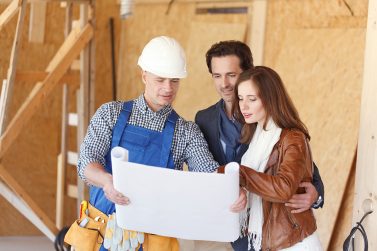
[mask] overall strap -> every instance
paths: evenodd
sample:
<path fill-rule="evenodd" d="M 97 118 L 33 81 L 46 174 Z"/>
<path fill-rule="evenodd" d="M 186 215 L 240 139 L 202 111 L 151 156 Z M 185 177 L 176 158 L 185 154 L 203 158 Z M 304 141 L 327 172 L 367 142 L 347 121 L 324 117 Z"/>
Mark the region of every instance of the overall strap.
<path fill-rule="evenodd" d="M 174 110 L 172 110 L 167 119 L 164 130 L 163 131 L 164 134 L 162 147 L 161 152 L 161 166 L 166 166 L 168 162 L 171 150 L 172 144 L 175 128 L 176 121 L 177 121 L 179 116 L 178 115 Z"/>
<path fill-rule="evenodd" d="M 113 129 L 113 132 L 111 145 L 111 149 L 117 146 L 119 146 L 120 141 L 124 130 L 127 126 L 130 115 L 132 111 L 133 103 L 133 101 L 127 101 L 129 102 L 125 102 L 115 125 Z"/>

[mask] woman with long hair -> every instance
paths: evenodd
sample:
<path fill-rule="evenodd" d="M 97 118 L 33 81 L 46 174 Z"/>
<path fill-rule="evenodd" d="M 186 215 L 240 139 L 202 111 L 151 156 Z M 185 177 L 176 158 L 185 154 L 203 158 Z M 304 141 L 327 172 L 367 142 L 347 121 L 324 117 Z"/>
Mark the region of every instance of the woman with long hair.
<path fill-rule="evenodd" d="M 241 143 L 249 143 L 249 148 L 242 158 L 240 170 L 240 183 L 248 192 L 248 207 L 242 215 L 243 229 L 248 229 L 249 241 L 249 250 L 252 244 L 255 250 L 304 250 L 319 251 L 323 250 L 316 231 L 316 222 L 312 210 L 310 209 L 301 213 L 291 214 L 291 208 L 284 205 L 294 194 L 302 192 L 299 187 L 300 182 L 311 182 L 313 171 L 313 163 L 309 143 L 310 136 L 306 127 L 299 117 L 298 113 L 285 89 L 282 80 L 274 70 L 263 66 L 257 66 L 240 74 L 235 89 L 235 99 L 233 107 L 235 116 L 243 125 L 241 136 Z M 246 212 L 250 212 L 249 218 Z"/>

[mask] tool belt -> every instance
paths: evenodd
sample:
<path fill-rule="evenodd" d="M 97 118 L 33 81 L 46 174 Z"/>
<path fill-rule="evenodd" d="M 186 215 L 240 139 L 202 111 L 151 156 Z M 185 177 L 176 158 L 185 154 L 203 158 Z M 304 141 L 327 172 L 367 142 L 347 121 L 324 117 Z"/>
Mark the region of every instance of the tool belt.
<path fill-rule="evenodd" d="M 64 241 L 74 247 L 78 251 L 98 251 L 103 243 L 105 234 L 106 226 L 108 220 L 108 216 L 93 206 L 87 201 L 83 201 L 81 206 L 85 205 L 85 208 L 82 209 L 80 215 L 80 219 L 76 220 L 71 226 L 65 236 Z"/>
<path fill-rule="evenodd" d="M 145 240 L 143 246 L 143 251 L 179 251 L 179 244 L 176 238 L 170 237 L 161 236 L 152 234 L 145 234 Z"/>
<path fill-rule="evenodd" d="M 106 227 L 109 220 L 109 217 L 86 201 L 81 202 L 80 219 L 74 221 L 65 236 L 64 241 L 74 247 L 76 251 L 98 251 L 104 242 L 106 231 Z M 179 245 L 176 238 L 168 237 L 145 233 L 144 236 L 143 251 L 179 251 Z M 139 246 L 135 249 L 139 251 Z"/>

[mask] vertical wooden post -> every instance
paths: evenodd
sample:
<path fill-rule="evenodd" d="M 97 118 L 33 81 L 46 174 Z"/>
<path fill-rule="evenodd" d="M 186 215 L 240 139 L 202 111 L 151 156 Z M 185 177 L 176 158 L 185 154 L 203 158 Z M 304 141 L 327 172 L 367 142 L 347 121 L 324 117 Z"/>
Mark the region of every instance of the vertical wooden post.
<path fill-rule="evenodd" d="M 47 2 L 41 2 L 31 2 L 30 12 L 29 31 L 29 42 L 42 43 L 44 42 L 45 28 L 46 13 L 47 7 Z"/>
<path fill-rule="evenodd" d="M 68 95 L 68 86 L 66 82 L 63 86 L 62 99 L 62 117 L 61 140 L 61 151 L 58 157 L 57 174 L 57 184 L 56 207 L 56 225 L 58 229 L 62 229 L 64 222 L 64 200 L 66 181 L 65 183 L 66 178 L 67 156 L 68 134 L 68 104 L 69 100 Z M 68 3 L 66 6 L 65 25 L 64 36 L 67 37 L 71 31 L 72 21 L 72 3 Z"/>
<path fill-rule="evenodd" d="M 263 65 L 264 49 L 265 28 L 266 24 L 267 0 L 254 0 L 252 6 L 251 21 L 251 25 L 250 38 L 249 45 L 252 51 L 253 55 L 254 65 Z"/>
<path fill-rule="evenodd" d="M 80 88 L 77 93 L 77 104 L 78 124 L 77 139 L 78 151 L 81 144 L 84 138 L 89 121 L 89 108 L 90 86 L 89 62 L 90 56 L 90 46 L 87 46 L 80 54 Z M 85 3 L 80 5 L 80 26 L 82 27 L 88 23 L 89 17 L 89 5 Z M 79 178 L 77 178 L 77 188 L 78 192 L 77 197 L 77 208 L 79 211 L 81 201 L 85 199 L 85 185 L 83 181 Z"/>
<path fill-rule="evenodd" d="M 367 27 L 364 66 L 364 73 L 361 106 L 360 124 L 356 171 L 355 198 L 353 212 L 353 224 L 359 221 L 366 211 L 374 210 L 375 211 L 364 219 L 363 224 L 369 239 L 369 250 L 377 250 L 377 240 L 376 236 L 377 230 L 377 184 L 376 180 L 377 174 L 377 160 L 376 156 L 377 150 L 377 112 L 376 114 L 377 102 L 376 96 L 377 90 L 377 71 L 376 73 L 377 58 L 377 0 L 369 0 Z M 356 250 L 363 250 L 363 239 L 356 233 Z"/>
<path fill-rule="evenodd" d="M 89 44 L 90 52 L 90 61 L 89 59 L 90 65 L 90 74 L 89 78 L 90 82 L 89 101 L 89 112 L 88 123 L 90 118 L 95 112 L 95 83 L 96 63 L 95 65 L 96 59 L 96 52 L 95 54 L 96 48 L 95 37 L 93 37 Z M 89 18 L 90 22 L 95 29 L 96 26 L 96 17 L 95 19 L 96 13 L 96 0 L 91 0 Z"/>

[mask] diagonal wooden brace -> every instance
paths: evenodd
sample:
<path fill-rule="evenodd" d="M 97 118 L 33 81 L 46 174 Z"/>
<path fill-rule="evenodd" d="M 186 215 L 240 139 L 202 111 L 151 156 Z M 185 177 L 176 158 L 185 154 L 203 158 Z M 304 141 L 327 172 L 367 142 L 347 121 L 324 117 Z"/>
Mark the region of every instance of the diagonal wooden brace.
<path fill-rule="evenodd" d="M 18 197 L 19 201 L 25 202 L 27 205 L 32 211 L 39 219 L 41 224 L 37 227 L 42 230 L 46 234 L 49 239 L 53 239 L 58 232 L 58 230 L 53 222 L 36 203 L 26 192 L 14 178 L 6 171 L 4 167 L 0 163 L 0 179 L 4 181 L 14 193 Z M 6 194 L 1 194 L 5 197 L 7 197 Z M 2 192 L 7 187 L 3 187 Z M 25 206 L 19 209 L 25 209 Z M 38 221 L 38 219 L 34 219 L 33 221 Z M 50 231 L 45 231 L 48 229 Z M 9 193 L 8 194 L 9 197 Z"/>
<path fill-rule="evenodd" d="M 21 131 L 27 124 L 33 115 L 53 90 L 67 71 L 74 60 L 86 46 L 93 36 L 93 30 L 92 25 L 88 24 L 81 29 L 79 28 L 73 29 L 50 63 L 46 71 L 50 73 L 43 82 L 36 85 L 11 121 L 1 137 L 0 138 L 0 159 L 1 159 L 14 141 L 17 138 Z"/>
<path fill-rule="evenodd" d="M 21 3 L 22 0 L 13 0 L 8 6 L 0 15 L 0 32 L 2 29 L 11 19 L 17 12 Z"/>

